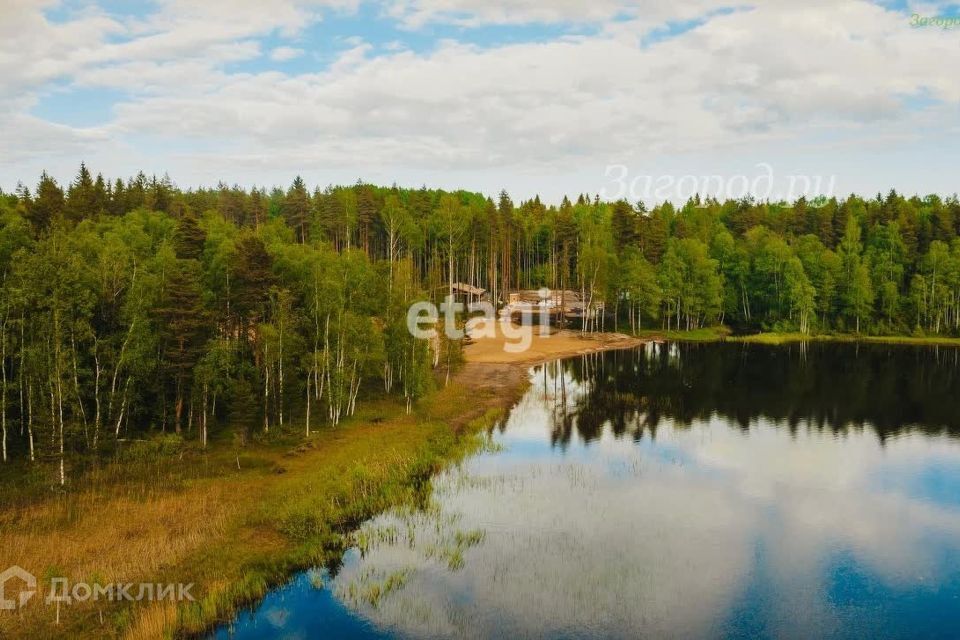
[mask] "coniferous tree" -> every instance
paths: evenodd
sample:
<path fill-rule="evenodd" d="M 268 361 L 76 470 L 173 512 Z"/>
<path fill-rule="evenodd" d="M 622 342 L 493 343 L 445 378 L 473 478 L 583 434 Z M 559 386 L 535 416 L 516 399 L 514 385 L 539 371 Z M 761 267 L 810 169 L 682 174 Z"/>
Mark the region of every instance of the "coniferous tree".
<path fill-rule="evenodd" d="M 375 193 L 371 185 L 361 183 L 357 185 L 356 196 L 356 208 L 360 239 L 359 244 L 368 255 L 370 255 L 370 242 L 372 226 L 379 208 L 377 204 Z"/>
<path fill-rule="evenodd" d="M 92 177 L 85 164 L 81 163 L 79 171 L 75 179 L 68 188 L 65 211 L 68 219 L 75 223 L 93 217 L 97 212 L 97 195 Z"/>
<path fill-rule="evenodd" d="M 161 322 L 161 360 L 173 397 L 173 424 L 177 434 L 181 431 L 187 397 L 193 385 L 193 369 L 200 359 L 208 329 L 206 309 L 204 309 L 197 265 L 196 261 L 176 259 L 166 277 L 159 307 L 155 313 Z"/>
<path fill-rule="evenodd" d="M 206 239 L 206 235 L 199 225 L 196 219 L 193 215 L 185 215 L 178 222 L 174 235 L 174 246 L 177 257 L 181 259 L 198 260 L 202 258 Z"/>
<path fill-rule="evenodd" d="M 283 213 L 288 225 L 294 229 L 298 242 L 303 243 L 307 242 L 311 206 L 309 194 L 301 177 L 297 175 L 283 201 Z"/>
<path fill-rule="evenodd" d="M 238 241 L 230 272 L 232 281 L 230 292 L 232 313 L 236 316 L 241 339 L 247 340 L 249 330 L 264 319 L 269 298 L 269 291 L 275 282 L 272 272 L 272 260 L 262 240 L 256 235 L 246 234 Z"/>
<path fill-rule="evenodd" d="M 110 200 L 107 208 L 110 215 L 118 217 L 129 210 L 126 194 L 126 189 L 122 180 L 118 178 L 114 184 L 110 196 Z"/>
<path fill-rule="evenodd" d="M 631 247 L 635 245 L 637 240 L 637 232 L 638 220 L 635 211 L 628 202 L 621 200 L 613 204 L 611 216 L 611 232 L 612 232 L 617 254 L 621 255 L 625 247 Z"/>
<path fill-rule="evenodd" d="M 553 206 L 536 197 L 515 204 L 505 192 L 498 200 L 482 194 L 356 184 L 308 191 L 305 184 L 283 191 L 228 186 L 180 190 L 168 178 L 92 179 L 85 165 L 65 196 L 46 173 L 35 191 L 19 186 L 14 194 L 0 193 L 0 391 L 0 427 L 6 419 L 8 460 L 55 460 L 57 480 L 67 481 L 72 456 L 100 452 L 129 436 L 141 437 L 166 424 L 205 444 L 208 423 L 238 424 L 292 424 L 309 411 L 314 429 L 349 416 L 370 390 L 402 397 L 407 407 L 429 387 L 433 365 L 456 361 L 457 343 L 415 341 L 406 330 L 406 308 L 425 297 L 438 303 L 458 279 L 486 289 L 492 301 L 505 302 L 510 291 L 548 286 L 583 298 L 588 328 L 607 323 L 636 330 L 655 325 L 679 330 L 726 322 L 743 330 L 905 332 L 960 336 L 960 204 L 956 197 L 886 195 L 778 203 L 694 197 L 679 204 L 605 203 L 586 193 Z"/>
<path fill-rule="evenodd" d="M 29 204 L 27 211 L 28 218 L 36 231 L 43 231 L 49 228 L 53 221 L 60 217 L 64 208 L 64 196 L 63 192 L 54 179 L 44 172 L 37 187 L 35 197 Z"/>

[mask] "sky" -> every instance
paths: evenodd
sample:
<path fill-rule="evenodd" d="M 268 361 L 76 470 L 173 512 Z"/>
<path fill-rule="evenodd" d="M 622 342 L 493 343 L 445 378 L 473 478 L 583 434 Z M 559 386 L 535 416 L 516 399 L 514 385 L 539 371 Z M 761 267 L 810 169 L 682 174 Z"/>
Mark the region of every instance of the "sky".
<path fill-rule="evenodd" d="M 511 193 L 517 201 L 538 194 L 549 203 L 579 192 L 646 201 L 681 198 L 699 190 L 737 197 L 745 191 L 775 199 L 809 191 L 871 195 L 894 188 L 908 194 L 955 193 L 960 153 L 960 26 L 922 25 L 920 18 L 960 16 L 960 5 L 953 2 L 826 0 L 385 0 L 203 0 L 0 0 L 0 188 L 10 192 L 20 180 L 32 187 L 44 169 L 61 182 L 71 181 L 81 161 L 108 177 L 167 173 L 181 188 L 226 184 L 284 186 L 299 174 L 311 185 L 366 182 Z"/>

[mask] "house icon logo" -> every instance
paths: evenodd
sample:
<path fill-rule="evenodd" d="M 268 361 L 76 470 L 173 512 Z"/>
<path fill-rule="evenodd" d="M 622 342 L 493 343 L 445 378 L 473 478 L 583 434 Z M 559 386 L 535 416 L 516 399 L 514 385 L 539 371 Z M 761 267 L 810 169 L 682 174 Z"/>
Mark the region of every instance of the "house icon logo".
<path fill-rule="evenodd" d="M 8 611 L 23 607 L 36 594 L 37 584 L 37 578 L 19 566 L 12 566 L 0 574 L 0 611 L 6 610 Z M 26 586 L 20 590 L 19 595 L 17 599 L 8 599 L 5 591 L 8 582 L 16 578 L 23 582 Z"/>

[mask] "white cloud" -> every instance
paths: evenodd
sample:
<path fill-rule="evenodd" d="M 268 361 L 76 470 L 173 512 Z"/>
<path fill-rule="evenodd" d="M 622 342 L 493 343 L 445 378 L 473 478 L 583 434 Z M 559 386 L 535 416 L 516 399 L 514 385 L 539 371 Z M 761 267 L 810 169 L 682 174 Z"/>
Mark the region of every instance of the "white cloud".
<path fill-rule="evenodd" d="M 0 22 L 0 88 L 3 94 L 39 87 L 54 80 L 83 83 L 86 75 L 126 69 L 142 70 L 152 65 L 158 68 L 167 63 L 193 65 L 200 61 L 213 70 L 226 63 L 258 57 L 261 51 L 254 39 L 276 32 L 291 37 L 309 25 L 322 19 L 322 10 L 350 11 L 356 8 L 358 0 L 281 0 L 267 4 L 254 0 L 211 0 L 200 3 L 184 0 L 160 0 L 155 11 L 142 18 L 114 18 L 94 7 L 85 9 L 63 22 L 52 22 L 44 12 L 60 4 L 53 0 L 3 0 L 3 18 Z M 140 84 L 122 79 L 114 83 L 136 91 Z"/>
<path fill-rule="evenodd" d="M 780 144 L 782 154 L 831 145 L 862 150 L 884 138 L 893 149 L 897 139 L 931 139 L 931 131 L 955 136 L 960 79 L 951 71 L 960 60 L 957 32 L 909 28 L 909 16 L 860 0 L 798 4 L 777 0 L 717 15 L 725 3 L 708 0 L 638 3 L 612 1 L 543 3 L 459 0 L 406 0 L 387 9 L 407 26 L 443 21 L 463 24 L 592 21 L 602 26 L 598 34 L 492 47 L 443 42 L 424 54 L 402 47 L 378 47 L 356 39 L 324 72 L 303 74 L 229 72 L 226 64 L 262 57 L 260 37 L 275 32 L 301 38 L 303 25 L 322 19 L 321 9 L 354 10 L 351 1 L 256 3 L 193 3 L 165 0 L 156 13 L 136 21 L 121 21 L 91 10 L 62 25 L 46 21 L 35 4 L 7 26 L 0 43 L 0 82 L 10 110 L 23 115 L 39 87 L 59 77 L 78 86 L 111 88 L 131 95 L 113 108 L 114 118 L 96 130 L 116 144 L 136 135 L 181 149 L 183 155 L 167 156 L 172 175 L 183 165 L 200 175 L 218 171 L 229 181 L 253 172 L 350 171 L 352 176 L 412 172 L 418 184 L 455 171 L 504 176 L 558 174 L 587 168 L 597 177 L 607 162 L 637 163 L 688 152 L 702 159 L 734 150 L 770 162 L 769 145 Z M 711 16 L 690 30 L 648 43 L 644 38 L 666 23 L 705 16 Z M 47 161 L 46 151 L 34 150 L 32 164 L 1 162 L 0 180 Z M 905 99 L 920 94 L 940 103 L 920 112 L 907 108 Z M 289 59 L 301 51 L 282 44 L 267 53 L 274 60 Z M 64 141 L 88 140 L 89 133 L 64 129 Z"/>
<path fill-rule="evenodd" d="M 401 20 L 409 27 L 415 28 L 431 22 L 450 22 L 466 26 L 476 26 L 482 24 L 524 24 L 534 22 L 546 23 L 569 22 L 603 22 L 624 13 L 636 13 L 639 9 L 639 3 L 616 0 L 553 0 L 546 2 L 539 0 L 393 0 L 386 8 L 387 14 Z"/>
<path fill-rule="evenodd" d="M 83 155 L 96 146 L 109 144 L 110 138 L 106 131 L 99 129 L 78 129 L 48 122 L 32 116 L 17 113 L 4 115 L 0 114 L 0 151 L 2 155 L 1 163 L 12 165 L 29 162 L 39 156 L 51 160 L 68 159 L 70 163 L 76 164 Z M 25 182 L 31 182 L 38 177 L 40 173 L 17 176 Z"/>
<path fill-rule="evenodd" d="M 270 54 L 270 60 L 281 62 L 295 59 L 303 55 L 304 50 L 287 46 L 282 46 L 273 49 Z"/>
<path fill-rule="evenodd" d="M 172 133 L 184 133 L 181 119 L 167 116 L 178 103 L 209 122 L 200 130 L 209 136 L 231 135 L 236 127 L 248 130 L 258 142 L 296 140 L 310 146 L 324 140 L 327 154 L 338 146 L 372 147 L 371 162 L 419 161 L 428 166 L 458 158 L 467 163 L 551 163 L 639 148 L 694 150 L 743 139 L 790 135 L 813 122 L 863 124 L 903 115 L 902 97 L 925 89 L 944 102 L 960 100 L 960 81 L 942 71 L 942 60 L 957 56 L 955 43 L 937 33 L 922 34 L 902 28 L 902 17 L 882 12 L 867 4 L 851 2 L 825 18 L 784 6 L 719 17 L 688 33 L 645 50 L 629 40 L 600 36 L 486 49 L 450 43 L 427 55 L 402 52 L 368 58 L 368 44 L 349 49 L 326 73 L 283 78 L 272 74 L 227 78 L 207 96 L 153 98 L 124 106 L 120 118 Z M 225 109 L 236 115 L 224 120 Z"/>
<path fill-rule="evenodd" d="M 23 97 L 23 92 L 61 78 L 68 78 L 87 64 L 98 59 L 104 43 L 108 38 L 122 32 L 123 28 L 117 21 L 95 11 L 85 13 L 66 23 L 56 24 L 48 22 L 42 11 L 56 5 L 55 1 L 33 2 L 26 0 L 3 0 L 2 12 L 3 18 L 0 22 L 0 102 Z"/>
<path fill-rule="evenodd" d="M 625 637 L 713 637 L 749 588 L 762 584 L 769 609 L 765 630 L 772 637 L 820 637 L 838 609 L 829 601 L 830 563 L 839 551 L 848 552 L 875 582 L 895 588 L 916 587 L 920 575 L 925 589 L 936 589 L 950 581 L 951 571 L 939 559 L 960 525 L 960 513 L 946 505 L 914 496 L 897 482 L 897 470 L 911 478 L 933 459 L 956 464 L 960 451 L 950 439 L 905 434 L 881 444 L 871 429 L 849 431 L 843 438 L 802 426 L 795 432 L 760 418 L 745 432 L 718 418 L 679 427 L 666 420 L 657 428 L 655 441 L 614 437 L 609 422 L 587 449 L 575 434 L 562 455 L 550 455 L 544 443 L 558 416 L 555 380 L 546 371 L 510 415 L 497 441 L 505 452 L 476 458 L 434 479 L 430 513 L 387 512 L 366 525 L 370 533 L 391 530 L 398 534 L 389 541 L 372 534 L 363 554 L 349 555 L 330 586 L 336 591 L 371 576 L 405 571 L 405 588 L 382 598 L 375 607 L 349 602 L 366 618 L 410 636 L 460 637 L 590 635 L 617 628 Z M 463 552 L 463 568 L 448 572 L 432 552 L 459 532 L 483 531 L 483 541 Z M 565 393 L 569 408 L 581 400 L 586 388 L 567 378 Z M 429 614 L 411 617 L 410 609 L 424 603 Z M 877 477 L 889 481 L 881 490 Z"/>

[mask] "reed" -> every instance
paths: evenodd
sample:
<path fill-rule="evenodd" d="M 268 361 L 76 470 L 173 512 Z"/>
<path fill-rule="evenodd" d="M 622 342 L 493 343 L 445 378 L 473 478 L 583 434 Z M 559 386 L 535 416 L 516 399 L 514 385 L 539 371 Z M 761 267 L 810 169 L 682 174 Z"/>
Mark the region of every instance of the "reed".
<path fill-rule="evenodd" d="M 250 445 L 238 451 L 225 445 L 207 453 L 163 442 L 140 460 L 127 460 L 89 470 L 66 492 L 50 493 L 41 482 L 21 483 L 0 509 L 0 566 L 17 565 L 37 573 L 44 591 L 16 616 L 0 615 L 0 638 L 36 638 L 74 636 L 149 638 L 201 635 L 216 623 L 229 620 L 240 607 L 253 603 L 295 571 L 328 563 L 345 548 L 346 534 L 373 515 L 398 504 L 421 505 L 429 491 L 429 478 L 438 470 L 483 445 L 482 438 L 474 436 L 499 418 L 501 410 L 486 408 L 456 383 L 425 399 L 414 415 L 406 415 L 404 405 L 384 400 L 336 428 L 321 429 L 308 441 L 284 439 Z M 195 603 L 86 601 L 61 608 L 58 624 L 52 608 L 42 603 L 54 575 L 91 583 L 194 583 Z"/>

